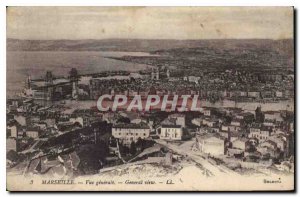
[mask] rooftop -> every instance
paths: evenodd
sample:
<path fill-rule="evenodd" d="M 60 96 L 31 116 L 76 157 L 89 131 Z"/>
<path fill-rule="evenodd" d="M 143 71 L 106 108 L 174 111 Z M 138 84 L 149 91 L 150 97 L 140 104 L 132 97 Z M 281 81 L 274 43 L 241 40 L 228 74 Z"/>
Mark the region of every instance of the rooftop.
<path fill-rule="evenodd" d="M 179 125 L 164 125 L 166 124 L 160 126 L 163 128 L 181 128 L 181 126 Z"/>
<path fill-rule="evenodd" d="M 117 124 L 112 127 L 115 128 L 125 128 L 140 129 L 150 129 L 148 125 L 144 124 L 127 124 L 123 123 L 121 124 Z"/>

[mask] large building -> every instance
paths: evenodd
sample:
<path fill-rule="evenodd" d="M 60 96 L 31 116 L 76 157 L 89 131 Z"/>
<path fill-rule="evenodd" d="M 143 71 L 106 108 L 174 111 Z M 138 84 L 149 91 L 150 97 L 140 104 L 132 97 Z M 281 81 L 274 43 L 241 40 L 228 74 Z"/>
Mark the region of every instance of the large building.
<path fill-rule="evenodd" d="M 182 126 L 178 125 L 162 125 L 161 128 L 160 139 L 169 140 L 181 140 L 183 135 L 183 133 Z"/>
<path fill-rule="evenodd" d="M 136 142 L 138 139 L 139 138 L 144 139 L 149 137 L 150 135 L 150 129 L 148 125 L 144 124 L 117 124 L 119 125 L 114 125 L 112 128 L 112 134 L 113 136 L 121 141 L 126 145 L 130 145 L 132 142 Z"/>
<path fill-rule="evenodd" d="M 225 153 L 225 148 L 226 142 L 225 138 L 221 137 L 211 136 L 201 136 L 196 138 L 196 145 L 200 151 L 200 152 L 214 156 L 224 155 Z"/>

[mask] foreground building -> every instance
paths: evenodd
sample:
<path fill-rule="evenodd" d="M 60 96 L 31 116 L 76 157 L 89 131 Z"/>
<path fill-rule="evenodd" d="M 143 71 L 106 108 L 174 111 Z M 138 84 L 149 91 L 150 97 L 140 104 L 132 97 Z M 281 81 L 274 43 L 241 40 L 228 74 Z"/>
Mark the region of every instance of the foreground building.
<path fill-rule="evenodd" d="M 123 142 L 125 145 L 129 145 L 133 142 L 135 142 L 139 139 L 138 138 L 144 139 L 149 137 L 150 135 L 150 128 L 148 125 L 144 124 L 117 124 L 112 127 L 112 136 L 116 138 Z"/>

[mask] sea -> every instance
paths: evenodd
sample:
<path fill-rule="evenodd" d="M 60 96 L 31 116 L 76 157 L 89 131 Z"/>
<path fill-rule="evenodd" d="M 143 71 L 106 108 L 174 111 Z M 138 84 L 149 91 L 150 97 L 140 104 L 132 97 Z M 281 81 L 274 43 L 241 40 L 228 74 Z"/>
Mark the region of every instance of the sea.
<path fill-rule="evenodd" d="M 113 59 L 109 57 L 136 56 L 151 56 L 151 54 L 142 52 L 126 52 L 104 51 L 7 51 L 7 69 L 6 78 L 7 84 L 6 88 L 7 98 L 13 97 L 13 96 L 18 94 L 24 87 L 26 79 L 30 75 L 32 79 L 44 78 L 46 71 L 52 71 L 53 75 L 57 77 L 66 77 L 71 68 L 76 68 L 80 74 L 87 74 L 105 71 L 109 71 L 124 70 L 133 72 L 150 68 L 148 65 L 128 62 Z"/>

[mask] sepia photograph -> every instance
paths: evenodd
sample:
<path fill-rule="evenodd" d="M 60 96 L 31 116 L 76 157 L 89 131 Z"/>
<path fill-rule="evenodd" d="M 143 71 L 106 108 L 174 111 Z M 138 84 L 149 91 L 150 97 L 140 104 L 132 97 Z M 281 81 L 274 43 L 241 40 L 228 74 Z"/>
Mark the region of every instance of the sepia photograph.
<path fill-rule="evenodd" d="M 199 6 L 181 7 L 145 7 L 57 6 L 6 6 L 6 187 L 8 191 L 203 191 L 282 191 L 291 192 L 295 190 L 295 85 L 294 7 L 284 6 L 270 7 L 203 7 Z"/>

